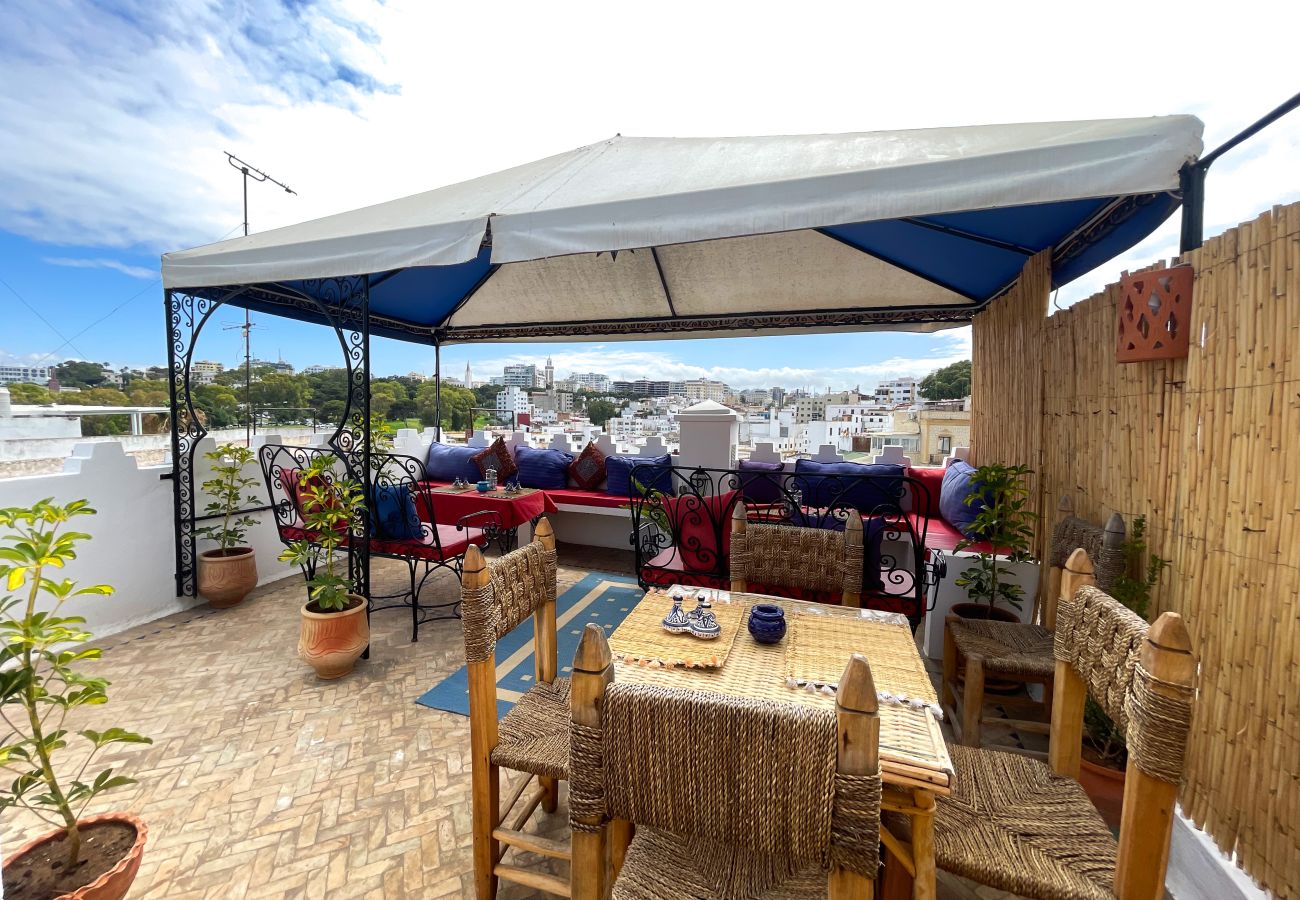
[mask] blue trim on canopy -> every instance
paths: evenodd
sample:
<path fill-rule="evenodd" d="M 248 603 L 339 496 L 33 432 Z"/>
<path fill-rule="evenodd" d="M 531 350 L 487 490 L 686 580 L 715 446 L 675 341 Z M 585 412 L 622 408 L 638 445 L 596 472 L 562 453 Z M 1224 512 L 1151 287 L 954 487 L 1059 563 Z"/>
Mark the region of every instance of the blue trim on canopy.
<path fill-rule="evenodd" d="M 1017 279 L 1028 254 L 1054 248 L 1052 287 L 1062 286 L 1133 246 L 1155 230 L 1179 205 L 1178 197 L 1167 193 L 1117 198 L 1096 198 L 842 225 L 818 229 L 824 234 L 968 298 L 977 307 L 998 295 Z M 371 334 L 408 341 L 433 342 L 433 333 L 493 272 L 490 247 L 484 246 L 473 261 L 447 266 L 418 267 L 370 274 Z M 195 290 L 191 293 L 283 317 L 312 322 L 325 322 L 318 311 L 291 299 L 326 282 L 291 281 L 275 284 Z M 501 331 L 509 331 L 509 323 L 502 323 Z"/>

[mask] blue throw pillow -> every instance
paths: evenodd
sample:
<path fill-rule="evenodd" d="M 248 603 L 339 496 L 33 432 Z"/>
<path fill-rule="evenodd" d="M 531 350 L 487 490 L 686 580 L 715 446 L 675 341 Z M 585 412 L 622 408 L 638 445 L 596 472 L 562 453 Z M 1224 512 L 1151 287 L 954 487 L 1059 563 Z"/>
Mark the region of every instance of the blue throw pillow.
<path fill-rule="evenodd" d="M 375 485 L 374 489 L 374 500 L 372 518 L 372 525 L 378 538 L 385 540 L 404 541 L 420 540 L 423 533 L 423 526 L 418 514 L 413 494 L 406 485 Z"/>
<path fill-rule="evenodd" d="M 631 479 L 633 467 L 639 467 L 636 477 L 643 491 L 657 490 L 669 495 L 673 494 L 671 463 L 670 453 L 661 456 L 645 457 L 611 455 L 606 458 L 607 486 L 606 491 L 609 495 L 632 497 L 633 493 Z"/>
<path fill-rule="evenodd" d="M 476 483 L 482 478 L 482 474 L 473 458 L 480 449 L 468 447 L 448 445 L 434 441 L 430 446 L 426 461 L 426 477 L 430 480 L 452 482 L 458 477 Z"/>
<path fill-rule="evenodd" d="M 771 462 L 748 460 L 739 461 L 740 480 L 742 496 L 746 501 L 758 504 L 771 504 L 781 502 L 783 495 L 781 489 L 783 478 L 780 474 L 784 468 L 784 462 Z"/>
<path fill-rule="evenodd" d="M 899 511 L 901 507 L 904 470 L 901 465 L 881 464 L 864 464 L 852 462 L 822 462 L 801 459 L 796 461 L 795 469 L 796 477 L 791 485 L 801 491 L 805 505 L 820 507 L 832 506 L 839 507 L 850 506 L 865 514 L 885 514 Z"/>
<path fill-rule="evenodd" d="M 568 468 L 573 462 L 574 456 L 567 452 L 555 449 L 538 449 L 522 446 L 517 449 L 515 459 L 518 469 L 518 479 L 521 486 L 545 489 L 563 489 L 567 487 Z"/>
<path fill-rule="evenodd" d="M 978 537 L 971 532 L 971 526 L 975 519 L 983 510 L 985 505 L 982 497 L 976 499 L 967 506 L 966 499 L 971 492 L 973 476 L 976 469 L 965 461 L 957 459 L 951 462 L 945 471 L 940 492 L 939 511 L 944 520 L 968 537 Z"/>

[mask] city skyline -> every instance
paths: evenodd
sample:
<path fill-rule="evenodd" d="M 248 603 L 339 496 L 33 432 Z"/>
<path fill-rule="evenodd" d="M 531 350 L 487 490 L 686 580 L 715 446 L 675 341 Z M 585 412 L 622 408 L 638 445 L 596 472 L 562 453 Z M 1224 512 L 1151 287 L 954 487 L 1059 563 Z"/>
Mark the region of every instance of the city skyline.
<path fill-rule="evenodd" d="M 792 368 L 761 370 L 777 380 L 732 380 L 709 373 L 745 371 L 720 367 L 712 368 L 683 364 L 683 370 L 693 373 L 684 377 L 663 377 L 663 367 L 636 368 L 637 363 L 629 363 L 612 373 L 590 367 L 569 369 L 554 365 L 553 383 L 568 382 L 578 376 L 603 376 L 606 382 L 664 381 L 674 383 L 705 381 L 719 382 L 732 391 L 779 388 L 823 393 L 858 389 L 868 394 L 881 382 L 901 377 L 921 377 L 947 365 L 969 358 L 969 338 L 954 334 L 950 339 L 952 346 L 965 350 L 954 355 L 908 360 L 887 360 L 879 364 L 855 367 L 848 381 L 838 382 L 813 374 L 808 370 Z M 506 371 L 513 367 L 535 366 L 538 379 L 532 388 L 543 389 L 542 374 L 553 356 L 530 356 L 505 357 L 494 369 L 492 361 L 467 363 L 463 370 L 480 373 L 472 379 L 475 384 L 499 383 Z M 304 363 L 278 356 L 274 359 L 254 356 L 254 366 L 287 364 L 298 374 L 342 367 L 336 364 Z M 193 359 L 192 372 L 209 363 L 216 363 L 226 370 L 243 369 L 243 358 L 225 361 L 210 354 Z M 89 359 L 84 361 L 102 364 L 114 372 L 125 370 L 145 372 L 164 363 L 152 362 L 141 365 L 120 364 L 111 359 Z M 0 348 L 0 367 L 36 367 L 25 361 L 35 355 L 16 355 Z M 401 377 L 417 374 L 424 378 L 433 378 L 433 370 L 409 369 L 405 371 L 372 371 L 372 377 L 379 379 Z M 464 376 L 456 374 L 458 369 L 443 362 L 443 381 L 465 385 Z M 57 365 L 79 358 L 70 357 L 43 362 L 38 367 L 53 370 Z"/>

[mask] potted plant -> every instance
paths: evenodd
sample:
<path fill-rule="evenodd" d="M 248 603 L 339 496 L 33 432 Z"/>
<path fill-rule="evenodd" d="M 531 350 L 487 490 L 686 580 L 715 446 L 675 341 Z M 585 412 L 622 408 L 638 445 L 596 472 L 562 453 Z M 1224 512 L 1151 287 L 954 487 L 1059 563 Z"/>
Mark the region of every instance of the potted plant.
<path fill-rule="evenodd" d="M 1119 828 L 1124 791 L 1127 750 L 1124 734 L 1101 708 L 1090 697 L 1085 703 L 1083 747 L 1079 782 L 1111 828 Z M 1116 578 L 1110 590 L 1112 596 L 1143 619 L 1147 618 L 1152 593 L 1169 562 L 1149 551 L 1146 536 L 1146 519 L 1139 515 L 1132 523 L 1131 532 L 1122 546 L 1125 568 Z"/>
<path fill-rule="evenodd" d="M 366 599 L 354 593 L 354 584 L 346 575 L 346 561 L 339 562 L 339 550 L 347 543 L 349 526 L 363 510 L 364 502 L 360 485 L 352 479 L 336 478 L 332 470 L 334 459 L 328 454 L 319 454 L 312 459 L 300 476 L 298 488 L 307 539 L 292 542 L 280 555 L 279 559 L 298 565 L 307 573 L 308 601 L 301 609 L 300 656 L 314 668 L 319 678 L 329 680 L 347 675 L 370 642 Z"/>
<path fill-rule="evenodd" d="M 200 553 L 197 580 L 197 592 L 215 608 L 227 608 L 239 604 L 257 585 L 258 575 L 254 548 L 243 544 L 249 528 L 257 524 L 256 518 L 240 514 L 240 509 L 257 503 L 257 496 L 248 492 L 258 481 L 244 475 L 244 467 L 255 459 L 251 449 L 234 444 L 225 444 L 204 455 L 213 462 L 211 479 L 202 483 L 202 487 L 211 499 L 205 508 L 208 515 L 221 518 L 219 523 L 197 529 L 198 535 L 216 542 L 218 546 Z"/>
<path fill-rule="evenodd" d="M 15 777 L 6 785 L 0 784 L 0 809 L 24 808 L 56 829 L 25 844 L 3 862 L 3 884 L 14 897 L 70 897 L 86 900 L 116 900 L 123 897 L 138 872 L 147 835 L 145 823 L 131 814 L 119 813 L 81 817 L 89 802 L 103 792 L 135 782 L 109 768 L 92 775 L 86 771 L 100 750 L 114 744 L 149 744 L 151 740 L 118 727 L 74 732 L 89 745 L 88 755 L 66 771 L 55 770 L 72 736 L 62 725 L 68 713 L 78 707 L 106 703 L 108 681 L 76 672 L 75 663 L 99 658 L 102 651 L 85 645 L 93 636 L 83 628 L 84 617 L 60 615 L 61 606 L 74 597 L 110 595 L 114 590 L 106 584 L 81 587 L 69 579 L 56 580 L 50 573 L 76 558 L 76 547 L 90 535 L 64 529 L 70 520 L 95 513 L 82 499 L 60 507 L 47 498 L 28 508 L 0 508 L 0 528 L 6 529 L 0 545 L 0 584 L 5 592 L 0 604 L 0 709 L 7 732 L 0 747 L 0 765 Z"/>
<path fill-rule="evenodd" d="M 978 467 L 971 476 L 970 491 L 964 501 L 968 507 L 982 501 L 982 507 L 969 527 L 970 536 L 956 544 L 956 550 L 961 551 L 981 542 L 989 544 L 992 550 L 978 554 L 974 565 L 964 571 L 953 583 L 966 589 L 970 602 L 954 604 L 951 613 L 969 619 L 995 619 L 1018 623 L 1019 617 L 1009 610 L 998 608 L 999 601 L 1019 610 L 1024 598 L 1024 589 L 1011 579 L 1012 571 L 1005 563 L 1018 563 L 1030 560 L 1031 524 L 1037 515 L 1028 509 L 1029 493 L 1025 478 L 1033 472 L 1026 466 L 991 464 Z"/>

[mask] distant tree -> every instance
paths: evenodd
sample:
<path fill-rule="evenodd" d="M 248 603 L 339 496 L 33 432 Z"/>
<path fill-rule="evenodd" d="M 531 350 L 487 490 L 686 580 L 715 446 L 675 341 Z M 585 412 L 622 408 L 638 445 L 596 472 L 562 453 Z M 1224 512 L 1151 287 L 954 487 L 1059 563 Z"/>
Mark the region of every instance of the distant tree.
<path fill-rule="evenodd" d="M 393 407 L 400 402 L 405 402 L 408 398 L 406 388 L 396 381 L 382 380 L 371 380 L 371 416 L 389 418 Z"/>
<path fill-rule="evenodd" d="M 442 425 L 444 429 L 456 431 L 468 429 L 472 421 L 472 407 L 477 405 L 475 393 L 469 389 L 443 381 L 441 392 L 442 414 Z M 416 394 L 415 403 L 418 417 L 422 425 L 429 427 L 436 423 L 435 382 L 429 381 L 420 385 Z"/>
<path fill-rule="evenodd" d="M 78 392 L 62 393 L 54 396 L 55 403 L 69 405 L 124 406 L 132 405 L 131 400 L 126 394 L 116 388 L 108 387 L 96 387 L 82 390 Z"/>
<path fill-rule="evenodd" d="M 206 415 L 206 421 L 209 428 L 229 428 L 242 424 L 243 418 L 238 397 L 230 388 L 217 384 L 197 385 L 193 391 L 193 399 L 196 407 Z"/>
<path fill-rule="evenodd" d="M 8 386 L 11 397 L 11 402 L 15 404 L 32 405 L 49 405 L 54 401 L 48 389 L 43 386 L 30 383 L 13 383 Z"/>
<path fill-rule="evenodd" d="M 107 379 L 101 364 L 77 360 L 69 360 L 55 367 L 54 373 L 60 385 L 67 387 L 95 387 L 103 384 Z"/>
<path fill-rule="evenodd" d="M 142 377 L 152 380 L 159 380 L 166 381 L 170 376 L 169 370 L 165 367 L 159 366 L 150 366 L 144 370 Z M 132 375 L 138 375 L 138 370 L 132 370 Z"/>
<path fill-rule="evenodd" d="M 307 385 L 300 376 L 277 373 L 268 369 L 251 386 L 253 404 L 259 415 L 268 412 L 273 422 L 280 423 L 303 419 L 305 414 L 301 407 L 306 407 L 309 394 Z"/>
<path fill-rule="evenodd" d="M 133 405 L 148 406 L 168 406 L 170 402 L 169 386 L 167 382 L 144 379 L 135 379 L 128 384 L 125 391 Z"/>
<path fill-rule="evenodd" d="M 603 399 L 596 399 L 587 402 L 587 415 L 593 424 L 603 426 L 607 421 L 618 413 L 618 408 L 613 402 Z"/>
<path fill-rule="evenodd" d="M 939 400 L 962 399 L 970 395 L 972 364 L 970 360 L 963 360 L 932 372 L 920 382 L 920 392 L 923 397 L 930 400 Z"/>

